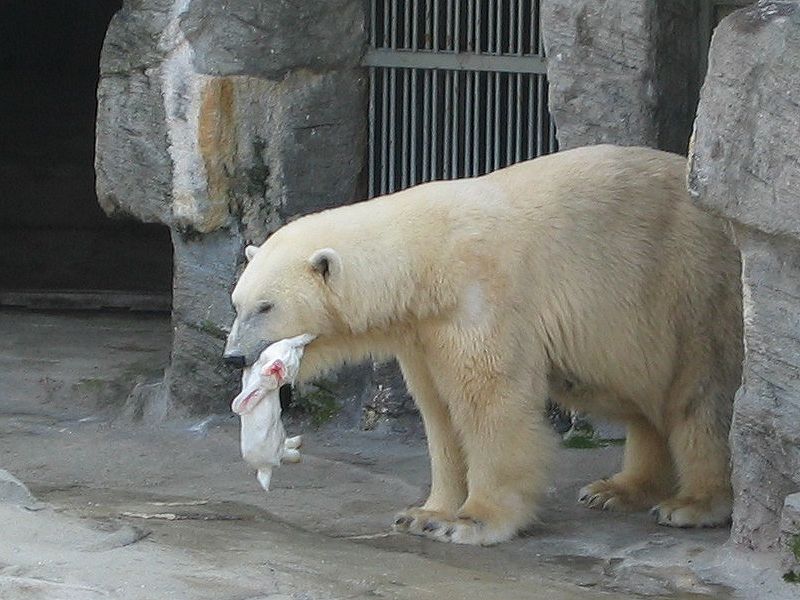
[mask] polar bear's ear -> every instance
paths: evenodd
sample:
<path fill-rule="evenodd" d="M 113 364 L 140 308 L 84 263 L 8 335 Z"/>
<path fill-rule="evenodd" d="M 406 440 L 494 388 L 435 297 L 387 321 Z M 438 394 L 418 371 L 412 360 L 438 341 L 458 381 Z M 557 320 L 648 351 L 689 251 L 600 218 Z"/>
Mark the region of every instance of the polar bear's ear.
<path fill-rule="evenodd" d="M 342 270 L 342 261 L 338 252 L 330 248 L 325 248 L 317 250 L 313 253 L 308 262 L 314 271 L 323 277 L 326 282 L 336 279 L 340 274 Z"/>
<path fill-rule="evenodd" d="M 245 255 L 248 262 L 251 261 L 259 249 L 259 247 L 254 245 L 248 245 L 245 249 Z"/>

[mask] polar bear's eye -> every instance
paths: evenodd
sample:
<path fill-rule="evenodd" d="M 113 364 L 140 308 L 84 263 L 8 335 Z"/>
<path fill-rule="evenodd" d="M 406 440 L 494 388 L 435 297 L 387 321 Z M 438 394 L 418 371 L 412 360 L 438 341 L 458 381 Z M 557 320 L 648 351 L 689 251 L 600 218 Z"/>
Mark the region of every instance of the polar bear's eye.
<path fill-rule="evenodd" d="M 258 312 L 262 314 L 265 314 L 271 311 L 273 307 L 273 303 L 269 302 L 263 302 L 258 305 Z"/>

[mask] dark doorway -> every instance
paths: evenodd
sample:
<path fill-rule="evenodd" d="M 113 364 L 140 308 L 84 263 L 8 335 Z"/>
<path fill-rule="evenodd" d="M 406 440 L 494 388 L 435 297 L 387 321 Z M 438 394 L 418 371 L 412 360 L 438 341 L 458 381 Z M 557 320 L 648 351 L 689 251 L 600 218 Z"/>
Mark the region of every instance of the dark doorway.
<path fill-rule="evenodd" d="M 140 293 L 169 299 L 172 276 L 172 247 L 167 227 L 108 219 L 97 204 L 94 186 L 94 139 L 99 58 L 104 36 L 112 16 L 122 7 L 122 0 L 6 0 L 0 4 L 0 289 L 0 298 L 17 297 L 21 291 L 65 297 L 71 290 L 84 299 L 89 291 L 108 295 L 118 291 L 130 296 Z"/>

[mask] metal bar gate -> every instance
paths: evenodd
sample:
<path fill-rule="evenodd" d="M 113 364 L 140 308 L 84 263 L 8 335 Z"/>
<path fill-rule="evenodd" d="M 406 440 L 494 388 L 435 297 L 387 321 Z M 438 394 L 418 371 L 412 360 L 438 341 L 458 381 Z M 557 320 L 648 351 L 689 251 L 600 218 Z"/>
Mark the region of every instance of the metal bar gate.
<path fill-rule="evenodd" d="M 370 74 L 369 131 L 369 197 L 386 194 L 426 181 L 474 176 L 557 150 L 555 131 L 547 106 L 547 83 L 539 14 L 539 0 L 371 0 L 370 46 L 364 60 Z"/>

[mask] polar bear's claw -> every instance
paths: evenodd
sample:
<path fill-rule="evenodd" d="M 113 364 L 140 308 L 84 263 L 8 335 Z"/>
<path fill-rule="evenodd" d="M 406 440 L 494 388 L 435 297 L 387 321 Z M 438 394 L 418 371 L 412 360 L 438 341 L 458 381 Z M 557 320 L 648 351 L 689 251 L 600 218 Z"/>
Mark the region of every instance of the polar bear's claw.
<path fill-rule="evenodd" d="M 651 510 L 651 514 L 655 516 L 659 525 L 682 528 L 691 527 L 714 527 L 729 524 L 731 512 L 730 502 L 726 497 L 714 498 L 715 497 L 701 499 L 676 497 L 664 501 L 657 505 Z"/>

